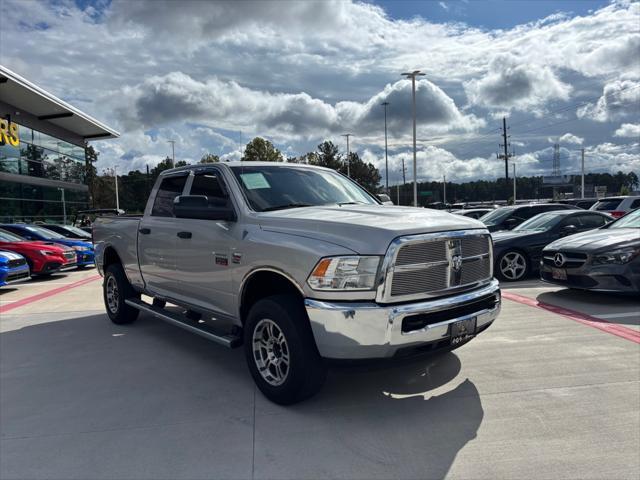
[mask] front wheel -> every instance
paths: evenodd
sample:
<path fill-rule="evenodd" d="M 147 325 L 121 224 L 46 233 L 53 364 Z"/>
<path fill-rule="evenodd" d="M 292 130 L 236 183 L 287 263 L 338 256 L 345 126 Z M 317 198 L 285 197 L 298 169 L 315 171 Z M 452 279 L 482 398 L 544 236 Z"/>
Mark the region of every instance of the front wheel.
<path fill-rule="evenodd" d="M 516 281 L 521 280 L 527 276 L 529 272 L 529 262 L 524 253 L 516 250 L 509 250 L 500 255 L 497 262 L 496 274 L 501 280 L 510 281 Z"/>
<path fill-rule="evenodd" d="M 244 326 L 244 346 L 247 363 L 253 378 L 258 387 L 265 396 L 276 404 L 287 405 L 299 402 L 315 394 L 322 386 L 326 377 L 326 366 L 317 349 L 306 313 L 299 298 L 292 295 L 276 295 L 257 301 L 250 310 Z"/>
<path fill-rule="evenodd" d="M 125 299 L 138 297 L 138 295 L 131 286 L 120 264 L 112 264 L 107 267 L 105 273 L 103 287 L 103 294 L 105 306 L 109 317 L 114 324 L 126 324 L 134 322 L 138 318 L 139 311 L 125 303 Z"/>

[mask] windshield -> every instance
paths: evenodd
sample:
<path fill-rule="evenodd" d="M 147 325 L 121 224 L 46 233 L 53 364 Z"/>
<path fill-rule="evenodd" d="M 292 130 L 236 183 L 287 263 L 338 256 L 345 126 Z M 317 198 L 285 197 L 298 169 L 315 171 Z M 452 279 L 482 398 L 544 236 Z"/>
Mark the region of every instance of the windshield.
<path fill-rule="evenodd" d="M 260 212 L 290 208 L 309 206 L 344 204 L 379 204 L 374 198 L 356 184 L 343 176 L 328 170 L 279 165 L 279 166 L 255 166 L 232 167 L 233 172 L 237 179 L 248 201 L 253 209 Z"/>
<path fill-rule="evenodd" d="M 611 229 L 620 228 L 640 228 L 640 209 L 638 209 L 625 215 L 625 216 L 613 222 L 606 227 Z"/>
<path fill-rule="evenodd" d="M 505 219 L 513 212 L 514 208 L 499 208 L 492 211 L 483 216 L 478 219 L 487 225 L 496 225 L 500 223 Z"/>
<path fill-rule="evenodd" d="M 60 234 L 44 228 L 31 225 L 28 225 L 24 227 L 30 231 L 36 233 L 45 238 L 65 239 L 66 237 Z"/>
<path fill-rule="evenodd" d="M 68 225 L 63 225 L 62 228 L 84 238 L 91 238 L 91 235 L 87 232 L 77 227 Z"/>
<path fill-rule="evenodd" d="M 20 242 L 24 241 L 24 239 L 20 237 L 8 232 L 4 230 L 0 230 L 0 241 L 7 242 Z"/>
<path fill-rule="evenodd" d="M 544 213 L 535 216 L 528 220 L 524 222 L 520 225 L 513 230 L 515 231 L 548 231 L 561 221 L 564 216 L 556 213 Z"/>

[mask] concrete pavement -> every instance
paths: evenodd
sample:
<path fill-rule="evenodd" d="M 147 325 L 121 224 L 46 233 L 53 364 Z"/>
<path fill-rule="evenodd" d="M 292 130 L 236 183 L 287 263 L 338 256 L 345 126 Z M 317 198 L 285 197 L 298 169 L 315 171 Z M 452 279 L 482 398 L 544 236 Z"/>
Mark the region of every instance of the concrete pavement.
<path fill-rule="evenodd" d="M 255 388 L 247 370 L 241 350 L 227 350 L 144 315 L 131 326 L 111 325 L 103 311 L 99 279 L 0 314 L 0 478 L 261 478 L 265 479 L 368 478 L 640 478 L 640 346 L 636 343 L 572 321 L 560 315 L 507 300 L 497 322 L 475 340 L 452 353 L 397 366 L 331 369 L 325 388 L 308 402 L 286 408 L 269 403 Z M 0 296 L 3 306 L 51 287 L 21 286 Z M 535 297 L 554 290 L 537 283 L 512 287 L 514 292 Z M 631 313 L 639 306 L 600 299 L 609 313 Z M 58 280 L 70 284 L 96 272 L 72 273 Z M 616 318 L 627 326 L 637 326 L 634 316 Z"/>

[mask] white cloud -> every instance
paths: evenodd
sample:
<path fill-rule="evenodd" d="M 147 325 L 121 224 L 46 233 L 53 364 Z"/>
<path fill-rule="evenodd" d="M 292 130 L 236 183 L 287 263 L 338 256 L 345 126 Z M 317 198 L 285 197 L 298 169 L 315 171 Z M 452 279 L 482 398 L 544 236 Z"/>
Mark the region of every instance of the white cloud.
<path fill-rule="evenodd" d="M 579 108 L 576 113 L 579 118 L 583 118 L 601 122 L 616 120 L 634 114 L 637 116 L 640 112 L 639 106 L 640 102 L 640 82 L 628 80 L 616 80 L 605 85 L 603 89 L 603 94 L 596 103 L 589 103 Z"/>
<path fill-rule="evenodd" d="M 572 89 L 571 86 L 561 81 L 549 67 L 533 64 L 512 54 L 500 54 L 493 57 L 489 66 L 488 72 L 483 78 L 471 80 L 465 84 L 465 89 L 471 103 L 477 105 L 489 107 L 525 110 L 542 106 L 551 100 L 567 100 Z"/>
<path fill-rule="evenodd" d="M 614 136 L 618 137 L 629 138 L 634 138 L 640 141 L 640 124 L 623 123 L 615 132 Z"/>
<path fill-rule="evenodd" d="M 584 141 L 584 138 L 574 135 L 570 133 L 565 133 L 564 135 L 560 136 L 558 140 L 560 144 L 566 144 L 566 143 L 578 145 L 582 145 Z"/>

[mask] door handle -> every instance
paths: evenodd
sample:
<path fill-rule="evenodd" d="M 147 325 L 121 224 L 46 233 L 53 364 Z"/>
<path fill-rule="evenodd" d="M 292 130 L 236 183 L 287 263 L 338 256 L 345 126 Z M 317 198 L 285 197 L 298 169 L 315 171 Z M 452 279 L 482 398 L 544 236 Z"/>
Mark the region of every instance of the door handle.
<path fill-rule="evenodd" d="M 177 236 L 184 239 L 190 239 L 192 236 L 192 232 L 182 231 L 177 233 Z"/>
<path fill-rule="evenodd" d="M 145 235 L 150 234 L 151 230 L 148 228 L 140 228 L 138 232 Z"/>

